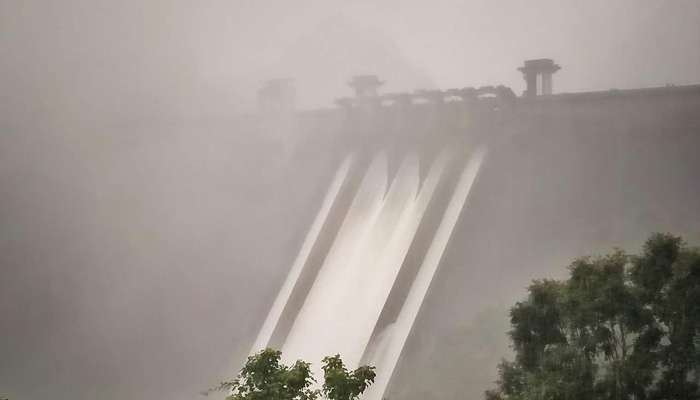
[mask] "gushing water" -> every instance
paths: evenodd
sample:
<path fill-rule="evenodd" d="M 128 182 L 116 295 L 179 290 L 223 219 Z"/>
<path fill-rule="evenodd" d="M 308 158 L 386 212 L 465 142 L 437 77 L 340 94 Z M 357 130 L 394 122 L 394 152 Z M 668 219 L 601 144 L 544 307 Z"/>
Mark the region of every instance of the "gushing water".
<path fill-rule="evenodd" d="M 447 169 L 452 157 L 446 150 L 434 160 L 422 185 L 419 181 L 419 159 L 412 154 L 404 158 L 393 180 L 389 186 L 387 157 L 382 153 L 375 155 L 353 196 L 335 237 L 300 308 L 289 325 L 282 351 L 286 362 L 302 359 L 312 362 L 315 374 L 320 377 L 320 360 L 325 356 L 339 353 L 349 368 L 355 368 L 363 358 L 377 367 L 377 381 L 365 395 L 366 399 L 381 400 L 409 333 L 454 229 L 485 155 L 483 148 L 474 152 L 461 173 L 445 209 L 436 211 L 440 221 L 397 319 L 391 322 L 372 340 L 372 335 L 422 222 L 440 183 L 446 181 Z M 330 218 L 331 208 L 339 203 L 343 185 L 352 173 L 352 158 L 348 157 L 340 166 L 285 282 L 268 316 L 252 350 L 256 351 L 268 345 L 284 314 L 289 311 L 285 309 L 309 259 L 314 243 L 318 241 L 324 226 Z"/>
<path fill-rule="evenodd" d="M 388 333 L 392 336 L 385 340 L 387 344 L 383 346 L 383 352 L 378 353 L 372 362 L 377 368 L 377 379 L 365 394 L 364 399 L 381 400 L 387 387 L 414 322 L 434 276 L 462 210 L 466 204 L 468 196 L 486 154 L 485 148 L 479 148 L 474 153 L 462 172 L 454 192 L 450 200 L 420 269 L 411 287 L 405 302 L 396 321 Z"/>
<path fill-rule="evenodd" d="M 343 184 L 347 179 L 349 170 L 353 163 L 353 158 L 350 154 L 344 160 L 336 173 L 334 178 L 324 198 L 322 205 L 307 234 L 300 250 L 294 262 L 282 287 L 271 308 L 251 350 L 251 354 L 267 346 L 270 341 L 284 309 L 301 274 L 302 270 L 308 259 L 314 244 L 318 239 L 322 227 L 326 220 Z"/>

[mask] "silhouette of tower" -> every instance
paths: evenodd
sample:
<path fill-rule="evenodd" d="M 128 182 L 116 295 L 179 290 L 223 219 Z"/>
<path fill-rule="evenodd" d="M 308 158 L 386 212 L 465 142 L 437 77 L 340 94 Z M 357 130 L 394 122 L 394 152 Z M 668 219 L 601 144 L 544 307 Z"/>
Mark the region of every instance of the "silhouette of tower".
<path fill-rule="evenodd" d="M 562 68 L 559 65 L 555 64 L 552 59 L 535 59 L 533 60 L 526 60 L 523 66 L 517 69 L 522 72 L 527 86 L 525 93 L 524 93 L 526 97 L 534 97 L 540 95 L 552 95 L 552 74 Z M 540 83 L 538 86 L 538 76 L 540 79 Z"/>
<path fill-rule="evenodd" d="M 263 85 L 258 91 L 258 105 L 262 114 L 269 115 L 290 114 L 295 112 L 296 108 L 296 93 L 294 81 L 288 78 L 266 80 Z"/>
<path fill-rule="evenodd" d="M 348 84 L 355 90 L 356 97 L 361 98 L 376 97 L 378 89 L 384 82 L 380 81 L 375 75 L 357 75 L 359 76 L 354 76 Z"/>

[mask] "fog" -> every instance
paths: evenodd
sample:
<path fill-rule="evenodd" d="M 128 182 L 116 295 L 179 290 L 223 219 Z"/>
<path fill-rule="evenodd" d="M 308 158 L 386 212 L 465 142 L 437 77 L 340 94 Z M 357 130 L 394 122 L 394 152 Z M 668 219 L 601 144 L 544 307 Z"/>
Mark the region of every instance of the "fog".
<path fill-rule="evenodd" d="M 0 395 L 15 399 L 191 399 L 240 367 L 311 221 L 319 195 L 324 191 L 332 156 L 291 134 L 275 138 L 259 135 L 249 122 L 256 110 L 256 92 L 265 78 L 294 77 L 300 110 L 332 107 L 335 98 L 350 95 L 346 80 L 354 74 L 375 74 L 386 81 L 383 92 L 504 84 L 520 95 L 525 85 L 517 68 L 526 59 L 551 57 L 564 67 L 556 76 L 555 92 L 572 92 L 700 83 L 700 4 L 696 1 L 397 1 L 151 1 L 147 2 L 2 0 L 0 8 Z M 635 148 L 622 138 L 601 152 L 595 142 L 605 131 L 577 140 L 573 128 L 564 135 L 564 146 L 550 144 L 559 134 L 552 130 L 533 142 L 519 137 L 505 142 L 487 166 L 471 214 L 500 205 L 491 221 L 485 211 L 455 237 L 468 243 L 452 250 L 454 261 L 467 254 L 479 269 L 463 269 L 452 260 L 419 318 L 419 329 L 408 350 L 397 383 L 417 382 L 421 388 L 400 387 L 392 392 L 397 399 L 464 393 L 476 397 L 495 376 L 495 364 L 506 351 L 505 311 L 531 278 L 558 274 L 572 257 L 617 246 L 638 246 L 651 229 L 671 230 L 699 240 L 697 138 L 679 128 L 667 130 L 649 114 L 626 130 L 649 128 Z M 608 220 L 623 215 L 612 229 L 585 224 L 595 216 Z M 579 191 L 564 196 L 553 187 L 577 182 Z M 678 167 L 649 168 L 656 154 Z M 573 225 L 563 222 L 571 204 L 577 205 Z M 620 167 L 618 174 L 601 180 L 607 166 Z M 479 280 L 495 283 L 496 292 L 480 289 Z M 659 135 L 678 132 L 679 140 L 663 141 Z M 546 170 L 550 185 L 534 179 Z M 460 379 L 451 366 L 463 369 L 468 378 Z M 417 379 L 412 369 L 433 371 Z M 603 189 L 612 197 L 585 195 Z M 435 353 L 448 358 L 437 364 Z M 567 166 L 549 172 L 551 164 Z"/>

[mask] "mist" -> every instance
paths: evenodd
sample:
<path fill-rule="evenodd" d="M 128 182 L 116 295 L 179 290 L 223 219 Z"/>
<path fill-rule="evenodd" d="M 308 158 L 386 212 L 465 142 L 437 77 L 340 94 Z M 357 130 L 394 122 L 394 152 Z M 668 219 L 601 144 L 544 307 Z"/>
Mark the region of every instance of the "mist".
<path fill-rule="evenodd" d="M 347 83 L 352 75 L 375 74 L 385 81 L 382 92 L 505 84 L 520 96 L 525 84 L 517 68 L 526 59 L 553 58 L 564 67 L 556 76 L 555 93 L 601 91 L 700 83 L 700 4 L 696 1 L 407 1 L 303 1 L 299 2 L 227 1 L 194 2 L 156 0 L 145 2 L 3 0 L 0 4 L 0 367 L 0 395 L 15 399 L 189 399 L 239 370 L 315 214 L 338 154 L 345 150 L 343 140 L 292 129 L 265 136 L 256 124 L 257 92 L 267 78 L 294 78 L 298 110 L 331 109 L 337 98 L 352 95 Z M 388 398 L 477 398 L 494 379 L 498 360 L 507 353 L 507 308 L 522 295 L 530 278 L 561 275 L 572 258 L 617 247 L 637 249 L 651 230 L 674 231 L 697 243 L 700 238 L 698 120 L 675 126 L 651 113 L 642 116 L 623 113 L 614 140 L 603 127 L 583 128 L 572 118 L 505 134 L 493 148 L 466 213 L 471 222 L 457 229 L 446 259 L 420 314 Z M 433 371 L 417 378 L 414 370 Z"/>

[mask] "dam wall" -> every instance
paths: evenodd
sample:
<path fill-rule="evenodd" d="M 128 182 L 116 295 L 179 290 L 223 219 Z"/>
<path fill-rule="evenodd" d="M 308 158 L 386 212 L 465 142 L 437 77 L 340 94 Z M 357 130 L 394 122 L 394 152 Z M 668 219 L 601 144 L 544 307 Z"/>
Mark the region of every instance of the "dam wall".
<path fill-rule="evenodd" d="M 670 231 L 700 243 L 700 115 L 700 85 L 568 94 L 544 94 L 519 97 L 503 87 L 424 92 L 339 99 L 337 108 L 298 112 L 282 120 L 272 115 L 264 126 L 287 126 L 286 134 L 295 135 L 296 147 L 288 149 L 289 176 L 299 180 L 304 215 L 295 215 L 298 242 L 290 246 L 290 263 L 297 258 L 281 289 L 268 317 L 274 319 L 272 333 L 261 332 L 251 351 L 266 345 L 281 348 L 289 358 L 301 357 L 317 363 L 324 354 L 340 352 L 351 368 L 362 362 L 378 366 L 379 379 L 367 398 L 479 397 L 496 377 L 496 364 L 506 353 L 507 307 L 522 296 L 531 279 L 563 276 L 572 258 L 611 250 L 612 246 L 635 250 L 652 231 Z M 409 216 L 432 181 L 438 180 L 421 213 Z M 367 208 L 361 218 L 354 208 L 362 195 Z"/>

